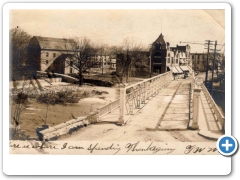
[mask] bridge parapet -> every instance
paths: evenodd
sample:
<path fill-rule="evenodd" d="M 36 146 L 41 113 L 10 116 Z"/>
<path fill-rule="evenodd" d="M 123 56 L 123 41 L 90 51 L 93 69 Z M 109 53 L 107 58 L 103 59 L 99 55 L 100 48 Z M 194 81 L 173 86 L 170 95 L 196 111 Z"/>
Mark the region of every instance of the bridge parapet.
<path fill-rule="evenodd" d="M 193 70 L 192 72 L 192 78 L 190 90 L 190 99 L 189 97 L 190 103 L 189 102 L 190 106 L 190 120 L 192 120 L 191 129 L 197 129 L 199 128 L 198 121 L 199 109 L 200 99 L 201 87 L 196 84 L 195 81 L 196 80 L 195 75 Z"/>
<path fill-rule="evenodd" d="M 145 104 L 153 97 L 157 95 L 161 89 L 165 87 L 172 81 L 173 77 L 171 72 L 167 72 L 167 73 L 162 74 L 142 81 L 131 85 L 127 85 L 123 84 L 120 87 L 120 102 L 119 100 L 120 105 L 120 109 L 118 122 L 121 124 L 125 124 L 126 122 L 125 116 L 128 115 L 133 115 Z"/>
<path fill-rule="evenodd" d="M 202 88 L 203 92 L 205 96 L 210 107 L 215 119 L 217 122 L 220 129 L 222 133 L 225 133 L 225 118 L 221 111 L 219 109 L 214 100 L 207 89 L 203 83 Z"/>
<path fill-rule="evenodd" d="M 190 120 L 192 120 L 191 130 L 192 129 L 197 129 L 199 128 L 198 123 L 199 119 L 200 101 L 200 93 L 202 92 L 206 98 L 212 113 L 214 116 L 216 123 L 217 121 L 218 126 L 222 133 L 224 133 L 225 129 L 225 118 L 221 111 L 219 109 L 217 105 L 212 97 L 203 82 L 200 86 L 197 82 L 196 84 L 196 79 L 193 71 L 193 73 L 190 91 Z"/>

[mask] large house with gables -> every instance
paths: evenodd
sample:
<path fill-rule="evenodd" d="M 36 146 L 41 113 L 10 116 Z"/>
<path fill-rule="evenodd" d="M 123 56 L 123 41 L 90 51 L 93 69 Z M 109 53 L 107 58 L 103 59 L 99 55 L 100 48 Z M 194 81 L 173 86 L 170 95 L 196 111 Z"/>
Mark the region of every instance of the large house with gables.
<path fill-rule="evenodd" d="M 152 74 L 160 74 L 164 73 L 168 71 L 172 71 L 173 73 L 178 74 L 184 73 L 184 71 L 190 71 L 191 69 L 190 53 L 191 49 L 189 45 L 183 46 L 170 47 L 170 43 L 169 42 L 165 42 L 164 37 L 161 33 L 157 39 L 152 43 L 150 51 L 151 63 L 151 70 Z"/>
<path fill-rule="evenodd" d="M 37 36 L 33 36 L 30 41 L 28 45 L 28 63 L 30 70 L 34 73 L 37 71 L 60 73 L 61 74 L 71 74 L 78 73 L 78 70 L 74 69 L 73 65 L 76 58 L 72 55 L 78 53 L 76 45 L 73 40 L 69 39 L 65 39 L 46 37 Z M 103 69 L 105 73 L 108 68 L 112 70 L 116 69 L 116 60 L 115 56 L 105 54 L 103 55 L 99 55 L 100 53 L 90 55 L 89 60 L 86 65 L 92 68 L 92 69 L 97 68 L 100 73 Z"/>
<path fill-rule="evenodd" d="M 157 39 L 152 43 L 149 51 L 143 51 L 139 52 L 140 58 L 140 60 L 138 60 L 138 64 L 134 63 L 131 64 L 131 72 L 128 74 L 131 76 L 146 76 L 146 74 L 150 75 L 150 76 L 164 73 L 170 71 L 174 74 L 184 74 L 185 72 L 189 72 L 193 69 L 191 69 L 192 64 L 190 58 L 190 53 L 191 49 L 189 45 L 182 46 L 170 47 L 170 43 L 169 42 L 165 42 L 163 34 L 161 33 Z M 123 67 L 121 65 L 121 60 L 120 56 L 117 56 L 117 67 L 116 71 L 117 75 L 121 75 Z M 140 67 L 145 67 L 143 68 L 138 68 Z"/>

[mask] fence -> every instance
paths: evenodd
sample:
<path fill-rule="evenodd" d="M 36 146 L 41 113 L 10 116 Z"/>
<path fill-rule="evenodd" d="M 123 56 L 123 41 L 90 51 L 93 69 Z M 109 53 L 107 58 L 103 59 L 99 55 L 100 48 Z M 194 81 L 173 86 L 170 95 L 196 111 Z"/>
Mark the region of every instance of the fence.
<path fill-rule="evenodd" d="M 162 74 L 159 75 L 142 81 L 128 86 L 123 85 L 120 85 L 120 99 L 118 99 L 110 103 L 99 108 L 98 107 L 98 112 L 99 120 L 105 115 L 112 112 L 116 108 L 120 107 L 119 117 L 119 121 L 120 123 L 124 123 L 126 122 L 122 122 L 124 118 L 125 115 L 134 115 L 134 109 L 139 110 L 141 107 L 141 105 L 146 104 L 148 100 L 157 95 L 161 89 L 165 87 L 169 84 L 172 79 L 172 75 L 171 71 L 166 73 Z"/>
<path fill-rule="evenodd" d="M 125 118 L 124 120 L 125 115 L 134 115 L 134 109 L 140 110 L 141 106 L 141 105 L 146 104 L 150 99 L 158 94 L 160 90 L 168 85 L 172 79 L 172 75 L 171 71 L 166 73 L 162 74 L 142 81 L 128 86 L 122 85 L 121 84 L 120 91 L 120 109 L 119 122 L 123 124 L 125 123 Z"/>
<path fill-rule="evenodd" d="M 208 104 L 209 104 L 212 111 L 212 114 L 213 112 L 215 118 L 218 123 L 219 127 L 220 125 L 220 129 L 224 134 L 225 128 L 225 118 L 219 109 L 212 97 L 208 91 L 204 84 L 203 83 L 202 88 L 203 92 L 208 102 Z"/>
<path fill-rule="evenodd" d="M 109 113 L 113 112 L 112 111 L 120 106 L 120 99 L 118 99 L 114 101 L 109 103 L 109 104 L 103 106 L 99 108 L 98 109 L 98 116 L 99 118 L 98 118 L 100 121 L 100 118 Z"/>
<path fill-rule="evenodd" d="M 199 111 L 200 95 L 201 91 L 203 92 L 205 96 L 213 114 L 215 119 L 216 120 L 221 131 L 224 132 L 225 130 L 225 118 L 221 112 L 210 94 L 204 84 L 203 84 L 200 86 L 196 85 L 194 81 L 195 81 L 194 70 L 193 73 L 193 81 L 191 82 L 190 95 L 190 104 L 189 108 L 190 112 L 190 117 L 189 117 L 192 122 L 191 128 L 194 129 L 198 129 L 198 115 Z"/>

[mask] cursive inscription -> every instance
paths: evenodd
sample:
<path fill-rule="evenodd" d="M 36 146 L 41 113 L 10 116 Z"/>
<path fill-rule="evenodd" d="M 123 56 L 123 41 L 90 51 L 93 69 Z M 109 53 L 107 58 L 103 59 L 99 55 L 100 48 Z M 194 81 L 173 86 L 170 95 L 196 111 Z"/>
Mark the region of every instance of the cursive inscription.
<path fill-rule="evenodd" d="M 9 147 L 13 153 L 19 153 L 36 152 L 40 153 L 45 152 L 43 153 L 72 154 L 114 154 L 112 155 L 121 154 L 128 155 L 135 154 L 154 154 L 152 155 L 159 154 L 167 155 L 176 154 L 184 154 L 188 155 L 197 154 L 219 154 L 215 144 L 210 143 L 206 144 L 206 143 L 191 142 L 191 143 L 187 142 L 183 142 L 184 144 L 179 143 L 179 146 L 175 143 L 157 142 L 142 142 L 138 141 L 132 142 L 72 142 L 74 141 L 68 142 L 51 142 L 29 141 L 9 141 Z M 31 149 L 35 149 L 37 151 L 31 151 Z M 24 151 L 20 150 L 24 148 Z"/>
<path fill-rule="evenodd" d="M 140 142 L 139 141 L 135 143 L 128 143 L 125 147 L 127 150 L 127 152 L 132 151 L 132 152 L 141 151 L 150 151 L 154 153 L 152 154 L 154 154 L 161 151 L 166 151 L 166 154 L 168 154 L 172 153 L 175 149 L 176 148 L 163 148 L 153 145 L 153 142 L 151 142 L 148 146 L 144 148 L 142 147 L 138 147 Z"/>
<path fill-rule="evenodd" d="M 115 145 L 113 142 L 110 146 L 104 147 L 100 147 L 98 143 L 94 144 L 90 144 L 90 145 L 87 150 L 91 153 L 93 153 L 95 151 L 115 151 L 114 155 L 115 154 L 116 154 L 122 149 L 118 146 L 120 145 L 118 144 Z"/>
<path fill-rule="evenodd" d="M 76 149 L 81 150 L 79 149 L 84 149 L 84 147 L 80 146 L 75 146 L 77 145 L 73 146 L 68 146 L 68 143 L 64 143 L 61 149 L 62 150 L 67 148 L 68 149 Z"/>
<path fill-rule="evenodd" d="M 205 152 L 203 151 L 208 152 L 213 152 L 217 151 L 217 148 L 213 148 L 207 147 L 209 148 L 205 147 L 199 147 L 195 145 L 188 145 L 187 147 L 186 145 L 186 150 L 183 152 L 186 154 L 190 154 L 191 153 L 195 154 Z"/>
<path fill-rule="evenodd" d="M 31 149 L 29 148 L 34 149 L 59 149 L 54 145 L 49 145 L 44 143 L 43 142 L 40 146 L 39 143 L 36 143 L 31 146 L 27 144 L 28 145 L 22 145 L 18 143 L 11 143 L 10 141 L 9 146 L 9 147 L 14 149 L 18 148 Z"/>

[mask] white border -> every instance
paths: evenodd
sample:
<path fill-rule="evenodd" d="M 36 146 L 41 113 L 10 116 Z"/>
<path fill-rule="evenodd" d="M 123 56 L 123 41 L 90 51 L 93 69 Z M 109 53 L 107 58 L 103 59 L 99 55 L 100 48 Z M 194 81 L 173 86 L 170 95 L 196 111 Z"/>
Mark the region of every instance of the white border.
<path fill-rule="evenodd" d="M 89 156 L 80 155 L 76 156 L 62 155 L 10 155 L 8 145 L 8 121 L 3 121 L 3 131 L 4 135 L 3 144 L 3 172 L 6 174 L 19 175 L 23 175 L 27 174 L 32 175 L 114 175 L 185 175 L 226 175 L 231 172 L 231 158 L 227 158 L 222 156 L 193 155 L 189 156 L 184 155 L 164 156 L 136 156 L 138 155 L 130 156 L 95 156 L 87 155 Z M 226 15 L 225 35 L 226 59 L 231 60 L 231 8 L 229 4 L 223 3 L 198 3 L 190 4 L 186 3 L 168 4 L 166 3 L 159 5 L 159 3 L 113 3 L 88 3 L 79 5 L 75 3 L 63 4 L 58 4 L 52 3 L 42 4 L 36 3 L 32 4 L 20 3 L 15 4 L 5 4 L 3 8 L 3 45 L 3 60 L 3 75 L 3 102 L 9 102 L 8 75 L 9 74 L 8 61 L 7 61 L 9 53 L 8 45 L 9 19 L 9 9 L 53 9 L 57 8 L 62 9 L 143 9 L 215 9 L 225 9 Z M 226 63 L 226 93 L 225 104 L 227 104 L 225 112 L 226 122 L 226 135 L 231 135 L 231 63 Z M 5 104 L 3 108 L 3 119 L 9 119 L 9 106 Z"/>

